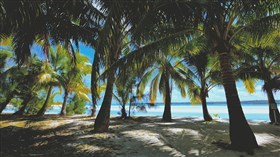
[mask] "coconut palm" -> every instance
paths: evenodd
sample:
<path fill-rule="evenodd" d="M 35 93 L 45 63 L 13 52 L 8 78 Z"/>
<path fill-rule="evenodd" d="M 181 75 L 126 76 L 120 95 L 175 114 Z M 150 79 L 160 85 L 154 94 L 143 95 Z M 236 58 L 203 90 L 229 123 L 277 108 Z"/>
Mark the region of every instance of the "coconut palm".
<path fill-rule="evenodd" d="M 129 103 L 132 95 L 132 93 L 136 90 L 133 90 L 135 85 L 136 85 L 137 75 L 137 69 L 136 69 L 133 71 L 129 70 L 120 70 L 117 74 L 115 85 L 116 89 L 114 93 L 113 92 L 115 100 L 117 100 L 121 106 L 121 118 L 127 119 L 126 104 Z"/>
<path fill-rule="evenodd" d="M 17 83 L 12 83 L 10 77 L 9 73 L 10 71 L 6 64 L 7 64 L 8 58 L 12 56 L 11 52 L 7 51 L 1 49 L 0 52 L 0 63 L 1 61 L 0 70 L 0 83 L 1 87 L 0 91 L 1 95 L 0 104 L 0 114 L 5 109 L 8 104 L 12 99 L 14 96 L 16 92 L 15 89 L 17 85 Z"/>
<path fill-rule="evenodd" d="M 178 59 L 178 55 L 177 57 L 178 50 L 169 49 L 171 50 L 157 60 L 154 66 L 148 69 L 141 79 L 137 91 L 138 95 L 144 95 L 145 88 L 151 78 L 150 87 L 150 101 L 153 105 L 154 104 L 156 100 L 158 91 L 159 89 L 159 93 L 163 95 L 164 109 L 164 111 L 162 119 L 164 121 L 170 122 L 172 120 L 171 111 L 171 101 L 172 86 L 174 81 L 175 86 L 178 88 L 181 93 L 182 97 L 186 97 L 186 90 L 185 92 L 186 82 L 185 83 L 186 78 L 183 75 L 182 71 L 186 70 L 186 69 L 183 63 L 179 60 Z"/>
<path fill-rule="evenodd" d="M 98 77 L 98 73 L 99 69 L 98 66 L 106 61 L 107 69 L 107 86 L 102 105 L 98 115 L 95 121 L 95 131 L 100 132 L 104 132 L 108 131 L 110 114 L 110 106 L 111 104 L 113 87 L 115 79 L 114 77 L 116 69 L 120 69 L 126 65 L 130 65 L 141 62 L 145 58 L 146 62 L 153 62 L 153 59 L 158 57 L 162 52 L 158 51 L 159 48 L 163 49 L 169 47 L 170 43 L 174 43 L 182 39 L 186 40 L 185 36 L 190 34 L 193 30 L 189 29 L 193 27 L 193 23 L 190 24 L 188 29 L 182 29 L 179 26 L 176 31 L 171 29 L 174 25 L 165 24 L 162 17 L 166 17 L 159 10 L 162 3 L 155 1 L 120 1 L 98 0 L 98 5 L 106 18 L 105 19 L 98 37 L 95 49 L 95 54 L 92 73 L 92 93 L 94 93 L 95 83 Z M 133 47 L 126 55 L 121 56 L 121 52 L 128 46 Z M 101 58 L 106 56 L 110 59 L 105 60 Z M 189 5 L 186 5 L 187 10 L 189 10 Z M 168 3 L 167 3 L 162 6 L 168 6 Z M 167 11 L 172 11 L 172 9 L 167 9 Z M 182 15 L 178 12 L 178 16 Z M 93 95 L 93 99 L 97 97 Z M 170 20 L 169 15 L 167 20 Z M 190 21 L 195 20 L 190 18 Z M 129 39 L 128 42 L 124 39 Z M 185 22 L 188 20 L 182 20 Z"/>
<path fill-rule="evenodd" d="M 70 65 L 72 64 L 72 60 L 67 55 L 67 49 L 63 49 L 63 47 L 60 47 L 58 51 L 61 51 L 60 54 L 67 58 L 64 63 L 60 60 L 61 64 L 63 70 L 59 72 L 56 76 L 57 80 L 58 80 L 60 85 L 64 88 L 64 93 L 62 107 L 60 114 L 61 116 L 65 116 L 66 114 L 66 105 L 69 94 L 73 93 L 74 91 L 77 95 L 77 96 L 82 98 L 88 101 L 90 101 L 90 100 L 87 95 L 90 91 L 91 90 L 87 88 L 83 82 L 83 76 L 85 76 L 91 72 L 91 66 L 88 62 L 88 58 L 82 55 L 78 52 L 76 52 L 76 62 L 74 65 Z"/>
<path fill-rule="evenodd" d="M 238 77 L 242 78 L 243 80 L 254 79 L 259 79 L 264 81 L 263 89 L 267 94 L 268 101 L 269 107 L 269 115 L 271 123 L 279 124 L 280 120 L 280 116 L 276 101 L 275 100 L 272 89 L 273 87 L 271 83 L 275 77 L 279 74 L 280 68 L 280 56 L 279 51 L 280 49 L 278 40 L 279 36 L 279 30 L 278 30 L 260 35 L 255 35 L 245 34 L 242 36 L 244 41 L 242 46 L 238 47 L 244 52 L 241 55 L 243 59 L 240 64 L 239 68 L 237 68 Z"/>
<path fill-rule="evenodd" d="M 17 74 L 16 74 L 14 73 L 11 75 L 17 75 L 16 78 L 17 77 L 16 81 L 18 82 L 18 86 L 16 87 L 18 91 L 18 94 L 17 94 L 23 101 L 19 110 L 14 113 L 14 115 L 23 115 L 28 104 L 33 98 L 37 95 L 40 88 L 41 87 L 37 86 L 38 79 L 38 75 L 41 73 L 41 69 L 42 65 L 41 61 L 36 58 L 37 57 L 31 57 L 32 61 L 29 61 L 29 64 L 20 68 L 19 71 L 21 71 Z M 18 74 L 20 74 L 22 75 L 18 75 Z"/>
<path fill-rule="evenodd" d="M 70 0 L 64 1 L 47 0 L 39 1 L 26 2 L 22 0 L 16 1 L 3 0 L 1 2 L 0 17 L 1 21 L 0 30 L 0 35 L 5 34 L 9 35 L 13 34 L 13 41 L 18 63 L 22 63 L 27 61 L 27 59 L 30 55 L 30 48 L 33 43 L 36 39 L 38 37 L 47 41 L 51 38 L 54 42 L 58 43 L 59 42 L 70 43 L 70 40 L 74 40 L 77 47 L 79 41 L 83 41 L 87 40 L 88 43 L 92 43 L 92 39 L 94 39 L 95 34 L 95 30 L 93 27 L 89 28 L 87 22 L 92 21 L 88 18 L 94 17 L 89 9 L 92 5 L 92 0 L 74 1 L 76 2 Z M 90 24 L 93 26 L 93 23 Z M 45 46 L 47 47 L 47 43 Z M 73 51 L 70 53 L 74 53 Z"/>
<path fill-rule="evenodd" d="M 218 84 L 219 80 L 219 75 L 217 58 L 209 55 L 209 52 L 205 51 L 202 51 L 197 54 L 194 54 L 188 53 L 184 58 L 188 68 L 185 74 L 187 78 L 188 82 L 187 87 L 188 85 L 188 94 L 191 101 L 191 103 L 201 103 L 202 105 L 203 116 L 205 121 L 211 121 L 212 119 L 208 111 L 207 106 L 206 98 L 208 97 L 208 94 L 211 89 Z"/>

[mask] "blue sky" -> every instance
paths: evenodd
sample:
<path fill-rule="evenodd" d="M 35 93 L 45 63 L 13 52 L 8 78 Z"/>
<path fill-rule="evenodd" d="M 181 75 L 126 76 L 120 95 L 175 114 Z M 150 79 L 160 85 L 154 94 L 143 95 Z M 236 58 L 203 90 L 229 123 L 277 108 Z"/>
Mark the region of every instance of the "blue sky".
<path fill-rule="evenodd" d="M 242 82 L 238 80 L 237 85 L 237 87 L 239 95 L 241 101 L 256 100 L 267 100 L 266 94 L 262 90 L 262 86 L 263 82 L 259 80 L 256 84 L 256 92 L 252 94 L 249 94 L 246 90 Z M 222 86 L 217 86 L 212 89 L 209 94 L 209 98 L 206 100 L 209 102 L 226 101 L 225 96 L 224 90 Z M 92 63 L 94 54 L 94 50 L 90 47 L 81 43 L 79 44 L 80 52 L 88 57 L 91 63 Z M 179 92 L 175 87 L 172 92 L 172 102 L 189 102 L 189 98 L 183 98 Z M 43 53 L 41 49 L 41 48 L 34 46 L 32 48 L 33 53 L 36 53 L 38 56 L 43 57 Z M 89 75 L 84 78 L 85 83 L 89 86 L 90 86 L 90 75 Z M 158 94 L 157 98 L 157 102 L 162 102 L 162 96 Z M 280 98 L 280 94 L 279 91 L 276 95 L 275 93 L 275 98 L 278 99 Z M 147 86 L 146 91 L 148 91 L 149 87 L 148 88 Z"/>

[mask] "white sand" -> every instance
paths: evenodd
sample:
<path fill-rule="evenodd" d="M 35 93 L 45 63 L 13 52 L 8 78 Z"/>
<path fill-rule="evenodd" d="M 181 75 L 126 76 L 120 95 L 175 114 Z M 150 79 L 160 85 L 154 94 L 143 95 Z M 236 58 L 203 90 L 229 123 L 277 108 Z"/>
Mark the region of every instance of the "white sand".
<path fill-rule="evenodd" d="M 195 119 L 189 118 L 177 118 L 168 123 L 161 122 L 160 117 L 136 118 L 133 120 L 122 120 L 114 117 L 111 121 L 109 133 L 92 133 L 94 121 L 93 119 L 86 117 L 74 117 L 72 118 L 58 119 L 44 124 L 41 128 L 52 128 L 61 127 L 62 123 L 68 127 L 56 132 L 55 134 L 50 134 L 50 136 L 57 136 L 55 135 L 65 136 L 64 143 L 60 144 L 66 149 L 74 150 L 80 156 L 98 156 L 137 157 L 163 157 L 167 156 L 180 157 L 198 156 L 217 157 L 242 157 L 251 156 L 244 152 L 225 150 L 218 146 L 211 143 L 219 141 L 229 143 L 228 122 L 227 120 L 221 120 L 213 122 L 203 122 L 200 117 Z M 250 122 L 251 127 L 261 148 L 254 151 L 254 157 L 280 157 L 280 126 L 276 126 L 261 122 Z M 49 150 L 48 155 L 52 155 L 52 150 Z M 53 151 L 54 155 L 57 152 Z"/>

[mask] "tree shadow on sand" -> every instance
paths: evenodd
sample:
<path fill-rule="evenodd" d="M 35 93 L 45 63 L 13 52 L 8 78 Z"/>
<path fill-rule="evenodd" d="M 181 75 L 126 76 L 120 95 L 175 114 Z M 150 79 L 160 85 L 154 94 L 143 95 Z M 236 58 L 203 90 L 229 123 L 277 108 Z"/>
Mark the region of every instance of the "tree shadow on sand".
<path fill-rule="evenodd" d="M 195 121 L 189 118 L 183 119 L 176 119 L 169 123 L 164 123 L 158 118 L 143 118 L 143 117 L 124 120 L 117 118 L 112 118 L 109 133 L 92 133 L 94 120 L 93 118 L 85 117 L 76 118 L 69 117 L 65 118 L 57 119 L 48 118 L 37 120 L 26 118 L 25 121 L 21 119 L 24 123 L 30 123 L 23 127 L 13 126 L 1 127 L 1 156 L 15 157 L 22 156 L 66 156 L 70 157 L 81 156 L 107 156 L 162 156 L 211 156 L 215 157 L 220 156 L 247 156 L 248 153 L 233 151 L 228 146 L 229 141 L 228 132 L 228 123 L 214 122 L 207 123 L 200 121 Z M 269 126 L 272 127 L 266 130 L 259 126 L 253 126 L 253 130 L 263 138 L 264 134 L 268 141 L 263 140 L 263 144 L 260 150 L 256 150 L 255 156 L 274 156 L 278 157 L 279 151 L 279 146 L 280 142 L 276 140 L 271 142 L 272 137 L 279 139 L 279 127 Z"/>

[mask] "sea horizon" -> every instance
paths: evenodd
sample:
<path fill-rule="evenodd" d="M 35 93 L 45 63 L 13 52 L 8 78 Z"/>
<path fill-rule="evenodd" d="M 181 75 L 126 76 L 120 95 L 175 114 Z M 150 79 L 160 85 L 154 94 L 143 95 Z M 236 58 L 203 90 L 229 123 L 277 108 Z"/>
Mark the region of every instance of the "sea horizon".
<path fill-rule="evenodd" d="M 250 120 L 265 121 L 269 121 L 269 114 L 268 104 L 267 100 L 252 100 L 248 101 L 241 101 L 242 106 L 246 119 Z M 203 117 L 201 104 L 192 104 L 189 102 L 173 102 L 171 105 L 172 118 L 181 117 L 191 117 L 196 118 Z M 137 103 L 138 107 L 133 105 L 131 109 L 131 116 L 162 116 L 164 108 L 164 104 L 161 102 L 156 103 L 153 105 L 148 104 L 150 103 L 145 103 Z M 228 112 L 226 102 L 208 102 L 207 104 L 210 115 L 215 119 L 228 119 Z M 111 110 L 111 116 L 119 116 L 121 107 L 118 103 L 112 103 Z M 53 106 L 47 110 L 46 114 L 60 114 L 61 106 Z M 91 104 L 87 104 L 85 112 L 83 115 L 91 115 Z M 13 113 L 17 109 L 9 107 L 2 112 L 4 113 Z M 129 114 L 129 104 L 127 104 L 126 107 L 127 114 Z M 96 113 L 98 113 L 100 106 L 98 104 Z M 277 100 L 278 105 L 280 102 L 280 100 Z"/>

